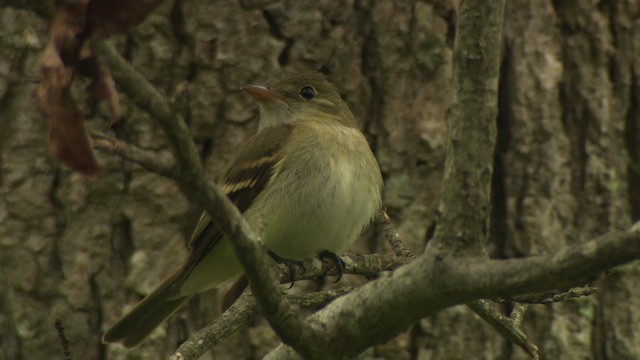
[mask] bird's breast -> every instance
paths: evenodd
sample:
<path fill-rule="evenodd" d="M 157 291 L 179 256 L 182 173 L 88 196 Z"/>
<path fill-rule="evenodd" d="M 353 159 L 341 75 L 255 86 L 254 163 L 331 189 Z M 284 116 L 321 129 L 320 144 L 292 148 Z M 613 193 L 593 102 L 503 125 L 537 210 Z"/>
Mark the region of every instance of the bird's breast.
<path fill-rule="evenodd" d="M 266 246 L 283 258 L 300 259 L 313 255 L 321 249 L 341 253 L 353 242 L 375 214 L 380 205 L 380 195 L 382 183 L 379 167 L 363 135 L 356 129 L 340 126 L 324 128 L 317 124 L 309 124 L 315 128 L 301 130 L 299 134 L 293 133 L 291 146 L 285 149 L 282 159 L 275 168 L 274 176 L 260 196 L 274 201 L 256 200 L 245 216 Z"/>

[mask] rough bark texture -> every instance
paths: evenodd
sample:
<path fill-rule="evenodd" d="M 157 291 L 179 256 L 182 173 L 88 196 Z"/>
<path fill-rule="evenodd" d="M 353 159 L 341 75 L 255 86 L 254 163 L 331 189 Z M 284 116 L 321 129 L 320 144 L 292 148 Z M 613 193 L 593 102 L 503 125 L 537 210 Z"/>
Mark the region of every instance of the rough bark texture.
<path fill-rule="evenodd" d="M 115 40 L 123 54 L 169 98 L 184 81 L 189 82 L 188 92 L 177 101 L 194 134 L 208 173 L 214 178 L 239 143 L 255 131 L 256 107 L 238 88 L 241 84 L 263 80 L 285 68 L 322 68 L 340 88 L 370 140 L 386 178 L 385 204 L 409 247 L 419 252 L 424 246 L 428 227 L 435 219 L 444 152 L 445 120 L 451 97 L 451 52 L 455 18 L 453 4 L 441 1 L 220 1 L 168 0 L 139 27 Z M 106 359 L 162 358 L 217 312 L 217 294 L 206 294 L 195 299 L 137 350 L 100 344 L 101 331 L 179 265 L 199 209 L 192 208 L 171 182 L 111 156 L 98 154 L 109 175 L 90 183 L 51 160 L 46 151 L 46 124 L 37 109 L 36 86 L 27 78 L 38 74 L 38 61 L 46 43 L 46 21 L 33 11 L 0 8 L 0 176 L 0 359 L 63 357 L 53 321 L 61 320 L 75 358 Z M 601 2 L 516 0 L 507 2 L 498 123 L 498 150 L 495 162 L 493 215 L 489 251 L 495 257 L 516 257 L 551 252 L 560 245 L 577 243 L 640 219 L 640 1 Z M 637 266 L 627 266 L 596 282 L 602 291 L 592 298 L 548 306 L 536 306 L 524 318 L 524 330 L 540 348 L 544 358 L 640 359 L 640 290 L 636 285 L 640 271 Z M 423 320 L 398 338 L 366 351 L 365 356 L 389 359 L 527 359 L 525 353 L 511 345 L 464 307 L 455 307 Z M 210 357 L 218 359 L 259 358 L 278 342 L 271 330 L 259 319 L 220 345 Z M 164 149 L 166 143 L 159 129 L 139 110 L 123 99 L 125 122 L 117 131 L 126 139 L 148 149 Z M 369 236 L 352 248 L 353 252 L 389 251 L 379 236 Z M 103 130 L 106 113 L 100 107 L 88 114 L 88 128 Z M 30 6 L 18 0 L 16 6 Z"/>

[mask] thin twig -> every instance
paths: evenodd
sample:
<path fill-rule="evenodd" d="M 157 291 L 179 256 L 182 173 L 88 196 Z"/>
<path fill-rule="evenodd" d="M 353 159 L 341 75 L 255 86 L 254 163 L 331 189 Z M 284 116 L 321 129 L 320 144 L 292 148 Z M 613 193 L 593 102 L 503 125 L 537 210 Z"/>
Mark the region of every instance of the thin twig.
<path fill-rule="evenodd" d="M 469 307 L 484 320 L 488 323 L 504 337 L 521 347 L 526 352 L 535 360 L 539 359 L 538 349 L 536 345 L 529 341 L 527 337 L 516 322 L 496 311 L 494 307 L 484 300 L 477 300 L 466 304 Z"/>
<path fill-rule="evenodd" d="M 259 309 L 254 297 L 249 291 L 245 291 L 225 312 L 211 323 L 193 335 L 179 347 L 173 355 L 169 357 L 169 360 L 180 360 L 197 359 L 208 350 L 213 348 L 221 341 L 226 338 L 237 329 L 248 322 L 254 316 L 258 313 Z"/>
<path fill-rule="evenodd" d="M 95 131 L 90 134 L 93 140 L 93 147 L 100 150 L 113 154 L 118 155 L 133 162 L 138 164 L 147 170 L 165 177 L 174 179 L 177 178 L 175 161 L 167 154 L 142 149 L 113 137 Z"/>
<path fill-rule="evenodd" d="M 528 309 L 529 305 L 528 304 L 516 303 L 509 317 L 510 317 L 513 322 L 514 326 L 520 327 L 521 324 L 525 314 Z"/>
<path fill-rule="evenodd" d="M 56 319 L 55 322 L 55 327 L 58 334 L 63 351 L 64 359 L 67 360 L 71 360 L 71 353 L 70 349 L 69 342 L 65 334 L 64 328 L 60 319 Z"/>
<path fill-rule="evenodd" d="M 404 257 L 412 260 L 418 257 L 415 254 L 405 247 L 405 246 L 401 241 L 399 236 L 389 216 L 385 209 L 381 209 L 378 215 L 378 220 L 382 227 L 383 234 L 391 246 L 395 254 L 398 256 Z"/>
<path fill-rule="evenodd" d="M 519 295 L 508 299 L 500 298 L 495 299 L 496 302 L 503 303 L 512 301 L 514 302 L 526 304 L 547 304 L 569 300 L 592 295 L 598 291 L 597 287 L 587 286 L 582 287 L 574 287 L 567 290 L 561 290 L 542 293 Z"/>

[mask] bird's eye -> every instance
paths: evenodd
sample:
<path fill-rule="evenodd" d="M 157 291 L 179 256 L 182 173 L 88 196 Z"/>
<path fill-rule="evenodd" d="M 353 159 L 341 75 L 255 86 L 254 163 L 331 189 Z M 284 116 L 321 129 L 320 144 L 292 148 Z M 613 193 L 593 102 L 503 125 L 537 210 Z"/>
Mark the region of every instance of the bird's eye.
<path fill-rule="evenodd" d="M 311 86 L 305 86 L 301 88 L 299 94 L 304 98 L 308 100 L 311 100 L 315 98 L 317 94 L 315 89 Z"/>

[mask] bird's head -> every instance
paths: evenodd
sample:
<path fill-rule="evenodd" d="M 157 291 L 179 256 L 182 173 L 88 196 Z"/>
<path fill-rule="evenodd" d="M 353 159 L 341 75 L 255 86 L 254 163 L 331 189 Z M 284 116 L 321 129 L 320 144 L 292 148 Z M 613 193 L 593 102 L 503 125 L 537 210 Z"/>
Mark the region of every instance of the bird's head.
<path fill-rule="evenodd" d="M 328 81 L 321 73 L 315 72 L 288 73 L 276 80 L 271 81 L 269 85 L 246 85 L 241 88 L 260 103 L 261 116 L 260 121 L 260 129 L 268 127 L 286 124 L 305 119 L 319 119 L 327 121 L 336 121 L 350 127 L 355 127 L 355 120 L 349 108 L 341 98 L 339 93 L 335 86 Z"/>

